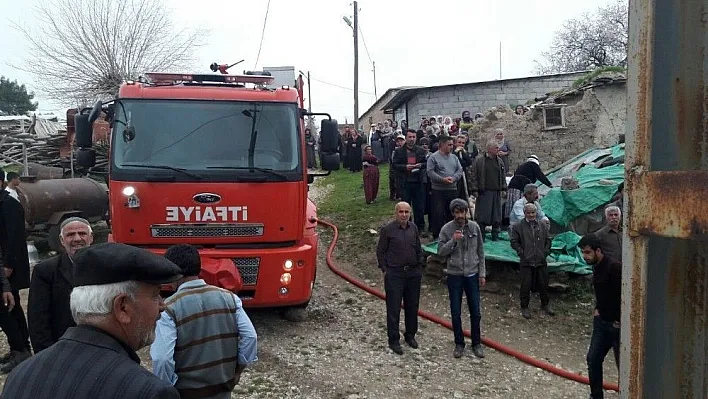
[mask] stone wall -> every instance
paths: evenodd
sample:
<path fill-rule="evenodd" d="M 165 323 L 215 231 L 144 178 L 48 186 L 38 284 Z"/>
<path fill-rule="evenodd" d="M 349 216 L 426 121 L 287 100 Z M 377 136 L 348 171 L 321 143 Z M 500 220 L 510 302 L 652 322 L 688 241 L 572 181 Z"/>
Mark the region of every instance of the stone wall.
<path fill-rule="evenodd" d="M 594 146 L 606 147 L 618 143 L 619 134 L 623 134 L 626 121 L 626 85 L 613 85 L 587 90 L 576 98 L 566 98 L 561 101 L 566 104 L 565 111 L 566 129 L 543 131 L 543 112 L 539 109 L 530 111 L 523 115 L 516 115 L 511 108 L 505 105 L 494 107 L 487 111 L 483 122 L 473 128 L 470 133 L 482 152 L 487 141 L 494 136 L 496 129 L 502 128 L 511 147 L 510 162 L 511 172 L 531 154 L 538 155 L 542 170 L 550 169 Z"/>
<path fill-rule="evenodd" d="M 464 109 L 472 113 L 483 112 L 500 104 L 504 104 L 511 107 L 517 104 L 525 104 L 530 100 L 566 88 L 579 78 L 586 75 L 586 71 L 577 73 L 524 78 L 470 84 L 436 87 L 419 90 L 415 96 L 408 101 L 408 121 L 418 121 L 423 117 L 442 115 L 448 115 L 454 117 L 459 117 Z M 405 104 L 401 104 L 398 108 L 405 108 Z"/>

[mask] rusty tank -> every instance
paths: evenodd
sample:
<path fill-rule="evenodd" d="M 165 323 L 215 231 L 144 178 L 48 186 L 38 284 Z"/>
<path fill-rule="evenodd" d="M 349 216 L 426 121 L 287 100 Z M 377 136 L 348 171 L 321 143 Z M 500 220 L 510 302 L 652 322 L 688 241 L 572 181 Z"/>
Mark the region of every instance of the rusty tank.
<path fill-rule="evenodd" d="M 28 230 L 33 231 L 39 231 L 48 229 L 59 224 L 67 217 L 80 216 L 93 223 L 105 219 L 109 204 L 107 187 L 100 183 L 89 178 L 68 178 L 70 179 L 28 180 L 23 180 L 17 191 L 25 211 L 25 219 Z"/>

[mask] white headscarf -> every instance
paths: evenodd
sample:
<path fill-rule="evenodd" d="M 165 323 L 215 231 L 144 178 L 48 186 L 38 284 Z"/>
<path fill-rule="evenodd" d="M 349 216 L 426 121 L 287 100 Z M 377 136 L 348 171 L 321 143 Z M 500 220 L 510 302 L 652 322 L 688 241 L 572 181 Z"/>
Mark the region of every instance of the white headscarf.
<path fill-rule="evenodd" d="M 537 156 L 532 154 L 527 158 L 527 162 L 532 162 L 538 165 L 539 165 L 539 161 Z"/>

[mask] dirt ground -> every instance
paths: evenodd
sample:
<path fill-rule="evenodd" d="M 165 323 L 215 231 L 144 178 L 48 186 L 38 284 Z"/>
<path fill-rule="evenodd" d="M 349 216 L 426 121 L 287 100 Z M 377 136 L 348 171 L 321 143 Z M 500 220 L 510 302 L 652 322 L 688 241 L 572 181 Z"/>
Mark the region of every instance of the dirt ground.
<path fill-rule="evenodd" d="M 252 310 L 248 312 L 258 332 L 258 362 L 247 370 L 233 393 L 232 398 L 546 398 L 585 398 L 590 393 L 587 386 L 560 378 L 487 347 L 485 360 L 474 358 L 468 350 L 463 358 L 454 360 L 452 353 L 454 346 L 452 332 L 443 327 L 421 319 L 418 336 L 420 349 L 414 350 L 404 345 L 404 356 L 395 355 L 387 347 L 384 303 L 342 280 L 327 268 L 324 255 L 332 234 L 322 228 L 318 277 L 305 322 L 285 321 L 277 310 Z M 551 303 L 558 314 L 554 317 L 540 315 L 538 297 L 532 299 L 533 317 L 529 322 L 520 316 L 518 306 L 519 275 L 509 265 L 493 264 L 488 267 L 493 273 L 489 281 L 489 290 L 482 292 L 482 333 L 487 337 L 565 369 L 586 375 L 585 356 L 590 339 L 592 300 L 587 279 L 562 280 L 569 286 L 567 292 L 552 294 Z M 335 253 L 336 261 L 341 268 L 378 289 L 383 288 L 383 278 L 375 265 L 373 253 L 362 253 L 344 260 Z M 427 276 L 423 280 L 420 308 L 449 318 L 447 291 L 442 280 Z M 605 361 L 605 379 L 617 382 L 617 372 L 611 354 Z M 144 366 L 150 368 L 147 348 L 140 351 Z M 0 338 L 0 354 L 8 350 L 6 340 Z M 346 241 L 340 241 L 339 248 L 346 248 Z M 605 397 L 618 398 L 613 392 Z M 0 376 L 0 384 L 4 384 L 5 376 Z M 26 306 L 26 290 L 22 294 Z"/>

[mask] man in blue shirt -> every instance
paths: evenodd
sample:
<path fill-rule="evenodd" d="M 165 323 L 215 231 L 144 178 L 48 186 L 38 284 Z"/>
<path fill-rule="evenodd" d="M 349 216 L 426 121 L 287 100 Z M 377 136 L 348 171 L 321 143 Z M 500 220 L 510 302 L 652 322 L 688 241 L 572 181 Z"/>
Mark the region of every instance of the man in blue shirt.
<path fill-rule="evenodd" d="M 153 372 L 161 379 L 174 385 L 183 397 L 230 398 L 232 389 L 239 382 L 242 371 L 249 365 L 257 360 L 257 334 L 249 318 L 243 309 L 241 300 L 232 292 L 207 284 L 197 277 L 201 270 L 201 260 L 197 249 L 190 245 L 181 244 L 169 247 L 164 257 L 181 267 L 184 278 L 176 282 L 177 291 L 165 301 L 166 308 L 157 323 L 155 340 L 150 351 L 153 364 Z"/>

